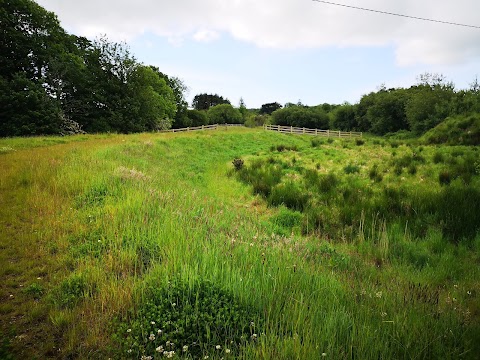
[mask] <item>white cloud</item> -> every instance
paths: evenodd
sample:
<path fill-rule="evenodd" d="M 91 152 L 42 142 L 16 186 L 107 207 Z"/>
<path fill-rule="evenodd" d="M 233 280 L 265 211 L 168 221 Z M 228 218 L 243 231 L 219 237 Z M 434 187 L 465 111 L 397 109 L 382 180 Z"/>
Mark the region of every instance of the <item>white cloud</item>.
<path fill-rule="evenodd" d="M 203 30 L 197 31 L 193 36 L 193 37 L 196 41 L 203 42 L 211 42 L 216 40 L 221 36 L 216 31 L 208 30 Z"/>
<path fill-rule="evenodd" d="M 181 46 L 183 40 L 189 38 L 199 41 L 215 41 L 221 33 L 227 33 L 235 38 L 261 47 L 287 49 L 292 48 L 316 48 L 328 46 L 346 47 L 351 46 L 394 46 L 396 50 L 396 60 L 399 65 L 461 63 L 480 56 L 480 29 L 465 28 L 367 12 L 315 2 L 310 0 L 232 0 L 228 1 L 214 0 L 180 0 L 172 1 L 138 0 L 134 2 L 126 0 L 90 0 L 76 1 L 54 0 L 38 0 L 39 4 L 56 13 L 64 26 L 71 32 L 91 37 L 105 32 L 112 40 L 131 40 L 147 31 L 166 37 L 177 46 Z M 421 17 L 475 25 L 479 25 L 480 2 L 476 0 L 459 0 L 453 1 L 421 0 L 387 1 L 377 0 L 338 0 L 345 4 Z"/>

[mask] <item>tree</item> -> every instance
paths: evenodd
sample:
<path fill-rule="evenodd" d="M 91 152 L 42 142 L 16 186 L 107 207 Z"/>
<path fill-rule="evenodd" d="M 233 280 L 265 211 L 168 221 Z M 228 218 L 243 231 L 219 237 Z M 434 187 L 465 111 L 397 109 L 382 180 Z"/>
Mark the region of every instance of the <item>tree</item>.
<path fill-rule="evenodd" d="M 188 105 L 187 101 L 185 100 L 185 96 L 188 91 L 188 88 L 185 84 L 180 78 L 176 77 L 171 77 L 161 72 L 158 67 L 150 66 L 159 76 L 165 80 L 167 84 L 173 91 L 174 96 L 177 110 L 175 117 L 173 120 L 172 127 L 177 128 L 187 127 L 189 122 L 187 111 Z"/>
<path fill-rule="evenodd" d="M 194 127 L 198 126 L 207 125 L 208 123 L 208 118 L 206 112 L 192 109 L 188 109 L 187 112 L 188 124 L 186 124 L 186 127 L 190 127 L 188 126 Z"/>
<path fill-rule="evenodd" d="M 222 104 L 230 104 L 230 101 L 228 99 L 224 99 L 223 97 L 216 94 L 213 95 L 204 93 L 203 94 L 199 94 L 195 96 L 192 102 L 192 107 L 197 110 L 208 110 L 210 107 Z"/>
<path fill-rule="evenodd" d="M 376 93 L 374 97 L 374 102 L 369 107 L 366 113 L 366 117 L 370 126 L 369 131 L 379 135 L 383 135 L 387 133 L 394 132 L 401 130 L 409 130 L 409 125 L 406 118 L 405 107 L 408 100 L 408 95 L 405 89 L 390 89 L 388 90 L 382 90 Z"/>
<path fill-rule="evenodd" d="M 356 120 L 355 113 L 355 106 L 348 103 L 339 106 L 335 108 L 331 114 L 332 118 L 331 125 L 332 128 L 344 131 L 351 131 L 356 129 L 358 125 Z M 324 106 L 322 104 L 322 109 Z"/>
<path fill-rule="evenodd" d="M 260 115 L 265 114 L 270 115 L 275 111 L 282 108 L 282 107 L 278 102 L 275 102 L 271 103 L 267 103 L 262 105 L 260 110 L 259 113 Z"/>
<path fill-rule="evenodd" d="M 239 110 L 234 108 L 229 104 L 222 104 L 213 106 L 208 110 L 207 114 L 210 124 L 227 124 L 225 123 L 239 124 L 243 123 L 243 119 L 241 114 Z"/>
<path fill-rule="evenodd" d="M 54 14 L 44 9 L 31 0 L 3 1 L 0 10 L 0 47 L 1 51 L 0 62 L 0 79 L 2 90 L 0 98 L 1 119 L 0 132 L 1 136 L 22 135 L 48 133 L 54 133 L 60 129 L 61 117 L 61 109 L 49 91 L 53 84 L 48 82 L 51 69 L 50 64 L 60 58 L 67 51 L 66 46 L 68 37 L 59 24 L 58 20 Z"/>
<path fill-rule="evenodd" d="M 321 107 L 290 106 L 290 107 L 277 110 L 271 114 L 273 124 L 285 126 L 303 127 L 310 128 L 329 129 L 329 117 Z"/>
<path fill-rule="evenodd" d="M 451 102 L 455 96 L 454 86 L 451 82 L 446 82 L 444 77 L 440 75 L 423 74 L 420 78 L 421 82 L 417 85 L 410 88 L 409 91 L 410 95 L 405 107 L 406 117 L 411 129 L 417 133 L 423 133 L 437 125 L 451 115 Z"/>
<path fill-rule="evenodd" d="M 239 110 L 242 116 L 243 121 L 246 121 L 248 113 L 248 111 L 246 107 L 245 103 L 242 97 L 241 96 L 239 103 Z"/>

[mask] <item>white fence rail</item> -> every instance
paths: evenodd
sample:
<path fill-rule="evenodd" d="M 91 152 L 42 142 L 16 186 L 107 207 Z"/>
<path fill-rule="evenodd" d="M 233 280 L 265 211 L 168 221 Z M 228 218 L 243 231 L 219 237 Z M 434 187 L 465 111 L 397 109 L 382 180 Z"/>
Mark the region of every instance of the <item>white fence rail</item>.
<path fill-rule="evenodd" d="M 245 125 L 241 124 L 216 124 L 212 125 L 204 125 L 195 127 L 191 127 L 175 129 L 164 130 L 160 132 L 185 132 L 194 131 L 211 130 L 215 130 L 219 128 L 220 127 L 242 127 Z"/>
<path fill-rule="evenodd" d="M 362 138 L 363 135 L 362 132 L 347 132 L 331 130 L 326 130 L 303 128 L 289 126 L 271 125 L 264 125 L 265 130 L 275 131 L 283 133 L 296 134 L 301 134 L 316 136 L 330 137 L 345 138 Z"/>

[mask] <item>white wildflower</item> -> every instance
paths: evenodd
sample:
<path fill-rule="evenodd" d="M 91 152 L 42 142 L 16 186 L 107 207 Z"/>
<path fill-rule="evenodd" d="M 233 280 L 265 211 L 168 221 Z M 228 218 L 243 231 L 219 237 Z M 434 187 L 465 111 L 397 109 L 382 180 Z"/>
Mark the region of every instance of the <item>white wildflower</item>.
<path fill-rule="evenodd" d="M 152 332 L 152 334 L 150 334 L 149 339 L 150 341 L 154 341 L 155 340 L 155 336 Z"/>

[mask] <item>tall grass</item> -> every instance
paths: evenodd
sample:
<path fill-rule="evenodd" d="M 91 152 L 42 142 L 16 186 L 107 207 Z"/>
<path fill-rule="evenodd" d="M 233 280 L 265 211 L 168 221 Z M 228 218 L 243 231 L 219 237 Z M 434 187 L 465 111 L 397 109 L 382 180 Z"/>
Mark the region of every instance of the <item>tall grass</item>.
<path fill-rule="evenodd" d="M 3 353 L 30 358 L 139 358 L 143 356 L 166 357 L 156 349 L 161 346 L 175 358 L 289 359 L 294 358 L 474 358 L 478 352 L 479 308 L 478 232 L 475 215 L 469 215 L 466 208 L 476 208 L 478 178 L 475 172 L 467 184 L 459 177 L 443 188 L 438 182 L 438 175 L 445 165 L 417 161 L 417 172 L 402 180 L 390 171 L 390 148 L 369 143 L 344 149 L 340 140 L 312 148 L 311 139 L 247 129 L 226 130 L 206 133 L 87 137 L 55 144 L 38 139 L 39 147 L 28 149 L 28 140 L 0 140 L 15 150 L 0 154 L 4 172 L 0 177 L 0 222 L 2 301 L 0 309 L 1 329 L 9 340 Z M 377 174 L 384 174 L 381 183 L 370 180 L 371 160 L 378 164 Z M 358 165 L 358 171 L 345 175 L 343 168 L 350 163 Z M 425 145 L 422 156 L 428 160 L 436 150 Z M 244 159 L 244 166 L 235 172 L 231 160 Z M 399 159 L 411 149 L 397 146 Z M 276 151 L 279 143 L 297 151 Z M 450 228 L 451 220 L 468 226 Z M 415 212 L 421 213 L 422 222 L 415 223 Z M 464 148 L 464 157 L 472 150 Z"/>

